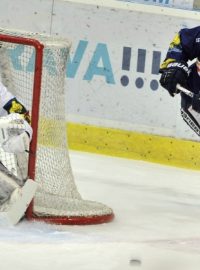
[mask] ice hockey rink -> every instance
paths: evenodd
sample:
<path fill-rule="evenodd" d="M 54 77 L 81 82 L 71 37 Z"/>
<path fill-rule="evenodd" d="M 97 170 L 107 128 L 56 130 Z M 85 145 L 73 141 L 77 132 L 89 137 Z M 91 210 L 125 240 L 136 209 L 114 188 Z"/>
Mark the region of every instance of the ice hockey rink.
<path fill-rule="evenodd" d="M 77 185 L 81 194 L 85 198 L 102 202 L 112 207 L 115 213 L 115 218 L 113 222 L 99 225 L 75 226 L 56 226 L 37 222 L 33 223 L 25 221 L 14 227 L 0 227 L 0 270 L 18 269 L 22 270 L 49 269 L 59 270 L 63 269 L 86 270 L 120 270 L 124 269 L 167 270 L 195 270 L 200 268 L 200 172 L 144 162 L 111 157 L 80 152 L 70 151 L 71 162 Z"/>

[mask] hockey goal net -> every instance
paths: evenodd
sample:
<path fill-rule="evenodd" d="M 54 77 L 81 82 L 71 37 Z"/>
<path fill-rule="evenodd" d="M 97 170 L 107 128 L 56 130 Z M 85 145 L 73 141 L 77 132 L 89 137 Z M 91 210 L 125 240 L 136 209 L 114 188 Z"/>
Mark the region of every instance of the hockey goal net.
<path fill-rule="evenodd" d="M 19 31 L 0 29 L 0 68 L 1 80 L 7 87 L 25 106 L 29 110 L 31 118 L 31 123 L 33 130 L 33 137 L 31 142 L 29 154 L 15 155 L 6 153 L 0 150 L 0 159 L 7 168 L 18 177 L 28 177 L 36 181 L 39 185 L 36 195 L 27 212 L 27 219 L 35 219 L 57 224 L 95 224 L 107 222 L 113 220 L 113 213 L 112 209 L 103 204 L 92 201 L 83 200 L 76 187 L 71 169 L 67 145 L 65 111 L 65 86 L 64 88 L 66 62 L 70 47 L 69 42 L 64 39 L 33 33 L 28 33 Z M 28 162 L 23 161 L 27 158 Z"/>

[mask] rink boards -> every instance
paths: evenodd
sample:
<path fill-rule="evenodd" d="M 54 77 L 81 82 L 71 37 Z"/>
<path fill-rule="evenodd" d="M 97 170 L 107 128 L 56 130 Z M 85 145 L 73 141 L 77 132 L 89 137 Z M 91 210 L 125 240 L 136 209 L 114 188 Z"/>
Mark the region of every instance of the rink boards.
<path fill-rule="evenodd" d="M 169 8 L 111 0 L 105 1 L 92 0 L 82 1 L 65 1 L 35 0 L 34 5 L 30 5 L 29 1 L 17 0 L 13 3 L 2 0 L 0 4 L 0 21 L 2 27 L 16 28 L 62 36 L 72 40 L 72 49 L 67 63 L 66 82 L 67 97 L 66 101 L 67 109 L 66 114 L 68 121 L 69 146 L 74 149 L 96 152 L 106 154 L 146 160 L 199 169 L 200 165 L 198 137 L 191 131 L 182 120 L 180 114 L 180 97 L 171 98 L 166 91 L 159 86 L 159 76 L 158 71 L 161 62 L 164 58 L 170 41 L 179 29 L 185 27 L 193 27 L 199 25 L 199 13 L 194 11 Z M 14 16 L 17 12 L 18 16 Z"/>

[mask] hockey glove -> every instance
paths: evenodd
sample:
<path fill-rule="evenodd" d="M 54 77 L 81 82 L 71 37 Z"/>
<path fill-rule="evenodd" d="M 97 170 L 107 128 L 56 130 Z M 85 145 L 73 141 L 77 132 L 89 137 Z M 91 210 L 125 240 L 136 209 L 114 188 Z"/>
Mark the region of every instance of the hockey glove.
<path fill-rule="evenodd" d="M 12 113 L 7 116 L 3 117 L 0 118 L 0 124 L 1 134 L 3 134 L 0 138 L 0 143 L 4 151 L 12 153 L 21 153 L 29 150 L 29 145 L 32 138 L 32 129 L 31 127 L 26 120 L 24 120 L 22 116 L 20 114 Z"/>
<path fill-rule="evenodd" d="M 177 93 L 180 92 L 176 89 L 176 85 L 179 84 L 182 86 L 184 86 L 187 84 L 187 80 L 189 75 L 189 70 L 187 64 L 182 62 L 173 62 L 168 64 L 167 68 L 163 69 L 160 70 L 160 73 L 162 73 L 160 80 L 160 82 L 161 86 L 165 88 L 169 93 L 172 97 Z"/>
<path fill-rule="evenodd" d="M 194 97 L 192 99 L 192 107 L 195 111 L 200 113 L 200 93 L 198 94 L 194 94 Z"/>

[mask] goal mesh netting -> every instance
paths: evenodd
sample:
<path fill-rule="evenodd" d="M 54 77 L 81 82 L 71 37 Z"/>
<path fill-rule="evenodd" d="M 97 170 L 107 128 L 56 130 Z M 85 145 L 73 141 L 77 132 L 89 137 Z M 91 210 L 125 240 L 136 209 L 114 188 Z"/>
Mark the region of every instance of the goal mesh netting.
<path fill-rule="evenodd" d="M 0 159 L 7 168 L 19 177 L 24 177 L 26 175 L 37 182 L 39 187 L 32 203 L 27 212 L 28 219 L 37 219 L 58 224 L 93 224 L 107 222 L 113 220 L 113 213 L 112 209 L 103 204 L 92 201 L 83 200 L 76 187 L 73 176 L 69 158 L 66 133 L 65 104 L 65 86 L 64 88 L 66 62 L 70 47 L 70 43 L 64 39 L 33 33 L 29 33 L 11 30 L 0 29 L 0 72 L 2 81 L 8 88 L 25 106 L 30 112 L 31 122 L 33 129 L 33 138 L 30 147 L 30 153 L 18 155 L 8 154 L 1 149 L 0 154 Z M 28 158 L 28 162 L 23 161 Z M 28 164 L 27 169 L 25 164 Z"/>

